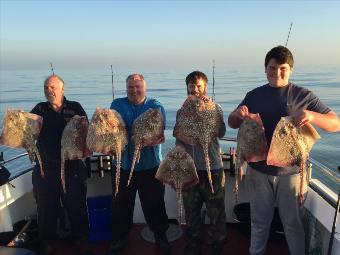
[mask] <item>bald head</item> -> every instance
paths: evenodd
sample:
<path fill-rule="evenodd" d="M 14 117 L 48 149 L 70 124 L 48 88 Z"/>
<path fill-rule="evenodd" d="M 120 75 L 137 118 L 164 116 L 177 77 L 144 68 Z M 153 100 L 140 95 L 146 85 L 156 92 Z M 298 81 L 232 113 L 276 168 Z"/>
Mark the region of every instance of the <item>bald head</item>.
<path fill-rule="evenodd" d="M 130 102 L 136 105 L 143 103 L 145 99 L 146 95 L 146 84 L 143 75 L 139 74 L 132 74 L 127 77 L 126 81 L 127 95 Z"/>
<path fill-rule="evenodd" d="M 47 77 L 44 82 L 44 91 L 46 99 L 49 101 L 53 108 L 58 109 L 60 108 L 63 103 L 64 95 L 64 81 L 59 76 L 55 75 L 50 75 L 52 76 Z"/>
<path fill-rule="evenodd" d="M 64 86 L 64 82 L 63 80 L 60 76 L 56 75 L 51 75 L 47 77 L 44 82 L 44 86 L 46 86 L 50 80 L 59 80 Z"/>

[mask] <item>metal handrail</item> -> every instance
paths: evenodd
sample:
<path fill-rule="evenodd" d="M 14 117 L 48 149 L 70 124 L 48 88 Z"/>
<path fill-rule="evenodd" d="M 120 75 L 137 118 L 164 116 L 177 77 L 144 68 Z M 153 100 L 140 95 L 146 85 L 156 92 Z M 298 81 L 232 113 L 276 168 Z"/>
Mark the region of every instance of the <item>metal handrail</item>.
<path fill-rule="evenodd" d="M 330 168 L 326 166 L 321 163 L 310 157 L 308 157 L 307 161 L 311 163 L 315 166 L 316 166 L 324 173 L 330 177 L 334 179 L 338 182 L 340 182 L 340 174 L 331 170 Z M 236 138 L 230 137 L 222 137 L 224 138 L 220 138 L 220 140 L 224 141 L 237 142 Z"/>
<path fill-rule="evenodd" d="M 27 152 L 14 156 L 13 158 L 7 159 L 9 160 L 0 161 L 0 164 L 1 166 L 6 164 L 14 160 L 28 155 L 28 153 Z"/>
<path fill-rule="evenodd" d="M 333 171 L 329 168 L 321 163 L 310 157 L 309 156 L 308 160 L 312 165 L 317 166 L 320 171 L 329 177 L 330 177 L 335 180 L 335 181 L 340 182 L 340 174 Z M 4 160 L 0 161 L 0 164 L 1 166 L 6 164 L 17 159 L 28 155 L 28 153 L 26 152 L 21 154 L 20 154 L 13 157 L 7 160 Z M 222 137 L 224 138 L 220 138 L 220 140 L 225 141 L 233 142 L 237 142 L 236 138 L 232 137 Z M 20 174 L 12 177 L 11 179 L 19 176 L 22 174 L 28 172 L 26 171 L 22 171 L 24 172 Z M 29 170 L 33 168 L 28 168 Z"/>
<path fill-rule="evenodd" d="M 330 177 L 335 179 L 336 181 L 340 182 L 340 174 L 333 171 L 329 168 L 321 163 L 310 157 L 309 156 L 308 161 L 311 163 L 315 166 L 316 166 L 324 173 Z M 4 165 L 12 161 L 17 159 L 28 155 L 28 153 L 26 152 L 15 156 L 14 157 L 7 160 L 1 161 L 0 160 L 0 165 Z M 222 137 L 224 138 L 220 138 L 220 140 L 225 141 L 235 142 L 237 141 L 236 138 L 232 137 Z"/>
<path fill-rule="evenodd" d="M 328 167 L 310 157 L 306 160 L 313 166 L 316 166 L 320 172 L 324 173 L 327 176 L 339 183 L 340 181 L 340 174 L 333 171 Z M 330 195 L 325 193 L 319 186 L 314 185 L 312 184 L 314 183 L 309 181 L 309 186 L 331 205 L 331 206 L 335 208 L 336 206 L 336 200 L 333 199 Z M 237 142 L 237 138 L 227 137 L 223 137 L 219 140 L 232 142 Z M 309 172 L 309 176 L 311 176 L 311 172 Z"/>
<path fill-rule="evenodd" d="M 310 157 L 309 156 L 308 161 L 311 163 L 316 166 L 324 173 L 330 177 L 333 178 L 338 182 L 340 182 L 340 174 L 333 171 L 329 168 L 321 163 Z"/>
<path fill-rule="evenodd" d="M 219 140 L 226 141 L 237 142 L 237 139 L 232 137 L 223 137 L 218 139 L 221 139 Z"/>

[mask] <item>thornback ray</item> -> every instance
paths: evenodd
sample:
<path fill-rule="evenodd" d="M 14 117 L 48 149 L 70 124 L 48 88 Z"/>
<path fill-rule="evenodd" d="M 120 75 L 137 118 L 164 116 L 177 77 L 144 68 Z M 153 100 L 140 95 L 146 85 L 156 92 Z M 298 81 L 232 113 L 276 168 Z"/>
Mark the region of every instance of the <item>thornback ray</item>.
<path fill-rule="evenodd" d="M 62 186 L 64 193 L 66 193 L 65 172 L 65 160 L 73 160 L 85 158 L 86 156 L 90 155 L 90 151 L 86 148 L 86 140 L 88 128 L 88 122 L 85 116 L 74 115 L 71 119 L 67 124 L 64 129 L 62 134 L 61 143 L 61 178 Z"/>
<path fill-rule="evenodd" d="M 268 154 L 267 160 L 267 164 L 280 167 L 297 166 L 299 167 L 300 179 L 300 184 L 299 199 L 301 206 L 304 199 L 303 193 L 305 178 L 305 169 L 306 163 L 309 153 L 313 146 L 316 140 L 321 138 L 318 133 L 312 125 L 308 123 L 301 127 L 296 127 L 293 122 L 292 117 L 288 116 L 289 117 L 282 117 L 278 123 L 274 131 L 271 143 Z"/>
<path fill-rule="evenodd" d="M 120 114 L 116 111 L 112 109 L 108 109 L 102 108 L 97 107 L 93 115 L 90 123 L 86 140 L 87 147 L 94 152 L 102 153 L 106 155 L 116 155 L 116 167 L 115 190 L 115 196 L 118 192 L 119 188 L 120 176 L 120 172 L 121 158 L 122 152 L 128 141 L 127 134 L 126 126 Z"/>
<path fill-rule="evenodd" d="M 39 136 L 42 126 L 43 118 L 38 115 L 20 110 L 15 110 L 7 109 L 3 121 L 3 128 L 0 139 L 0 143 L 9 147 L 16 148 L 25 148 L 27 151 L 31 162 L 37 159 L 40 169 L 41 177 L 44 178 L 44 173 L 42 161 L 39 151 L 36 145 L 37 140 Z"/>
<path fill-rule="evenodd" d="M 164 142 L 164 123 L 160 107 L 156 109 L 149 108 L 149 109 L 137 117 L 134 122 L 132 128 L 132 136 L 131 140 L 134 144 L 134 153 L 128 181 L 127 186 L 130 184 L 135 166 L 139 161 L 141 152 L 144 147 L 149 146 L 154 146 L 163 142 Z"/>
<path fill-rule="evenodd" d="M 174 129 L 173 134 L 176 138 L 187 144 L 194 145 L 198 145 L 202 147 L 204 153 L 204 157 L 209 183 L 211 188 L 211 192 L 214 193 L 211 175 L 209 154 L 208 153 L 208 148 L 212 140 L 218 136 L 218 132 L 222 124 L 223 116 L 220 107 L 216 103 L 209 100 L 208 101 L 200 99 L 194 96 L 190 95 L 186 100 L 179 111 Z"/>
<path fill-rule="evenodd" d="M 268 147 L 264 129 L 263 123 L 259 114 L 249 113 L 242 122 L 238 131 L 237 138 L 237 149 L 236 153 L 237 157 L 236 162 L 235 185 L 235 191 L 236 199 L 237 201 L 238 187 L 238 182 L 239 178 L 242 182 L 243 177 L 243 166 L 245 162 L 256 162 L 261 161 L 266 159 L 268 151 Z"/>
<path fill-rule="evenodd" d="M 177 146 L 170 150 L 165 157 L 165 159 L 161 163 L 156 173 L 155 178 L 166 184 L 170 185 L 176 192 L 178 207 L 178 216 L 179 222 L 181 225 L 183 216 L 182 195 L 182 190 L 190 187 L 198 183 L 199 181 L 197 174 L 196 169 L 194 162 L 192 158 L 185 150 L 182 146 Z"/>

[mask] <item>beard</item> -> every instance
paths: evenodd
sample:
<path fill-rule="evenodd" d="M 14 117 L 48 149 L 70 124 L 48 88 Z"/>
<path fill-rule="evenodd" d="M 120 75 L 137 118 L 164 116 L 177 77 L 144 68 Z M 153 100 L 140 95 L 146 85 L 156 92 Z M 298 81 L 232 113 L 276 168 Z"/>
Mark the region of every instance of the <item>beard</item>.
<path fill-rule="evenodd" d="M 203 93 L 199 92 L 191 91 L 190 93 L 188 90 L 188 96 L 191 95 L 195 96 L 199 98 L 205 95 L 206 95 L 206 91 L 201 92 Z"/>

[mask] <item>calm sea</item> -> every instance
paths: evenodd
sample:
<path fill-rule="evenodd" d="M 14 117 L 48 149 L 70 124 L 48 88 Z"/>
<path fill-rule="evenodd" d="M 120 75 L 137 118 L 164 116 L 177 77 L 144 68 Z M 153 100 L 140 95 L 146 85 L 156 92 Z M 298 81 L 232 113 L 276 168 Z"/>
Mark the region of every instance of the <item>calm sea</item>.
<path fill-rule="evenodd" d="M 109 108 L 112 98 L 111 72 L 107 70 L 62 70 L 57 72 L 65 81 L 65 94 L 68 99 L 81 102 L 90 119 L 96 106 Z M 0 86 L 0 124 L 1 128 L 4 113 L 7 108 L 19 109 L 30 111 L 39 101 L 45 101 L 43 93 L 43 79 L 50 74 L 49 70 L 35 71 L 1 71 Z M 192 70 L 176 71 L 155 71 L 146 69 L 143 73 L 147 82 L 147 96 L 159 99 L 165 107 L 167 116 L 166 133 L 167 140 L 163 148 L 164 153 L 173 145 L 172 131 L 175 121 L 175 114 L 186 98 L 185 76 Z M 216 68 L 215 73 L 215 100 L 222 106 L 225 119 L 244 97 L 247 91 L 266 83 L 266 79 L 263 68 L 259 67 L 226 68 L 222 69 Z M 311 90 L 327 105 L 335 112 L 340 113 L 340 66 L 308 66 L 296 68 L 291 78 L 292 82 Z M 319 130 L 322 139 L 317 142 L 313 148 L 311 156 L 335 172 L 340 165 L 340 133 L 329 134 Z M 114 75 L 114 86 L 115 98 L 125 96 L 125 79 L 130 72 L 119 69 Z M 0 149 L 4 152 L 4 158 L 7 159 L 14 155 L 21 153 L 24 150 L 12 150 L 1 145 Z M 212 70 L 202 70 L 208 75 L 209 81 L 208 95 L 212 96 Z M 13 164 L 8 166 L 11 172 L 17 172 L 25 168 L 25 164 Z M 236 137 L 237 131 L 227 128 L 227 137 Z M 228 146 L 235 146 L 235 144 L 223 144 L 223 150 L 227 150 Z"/>

